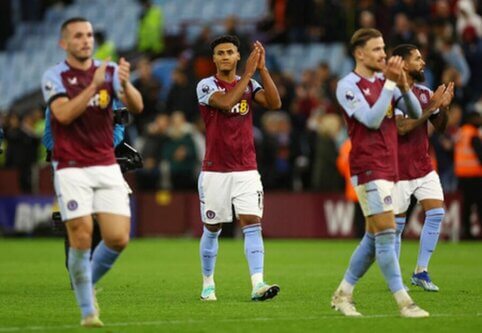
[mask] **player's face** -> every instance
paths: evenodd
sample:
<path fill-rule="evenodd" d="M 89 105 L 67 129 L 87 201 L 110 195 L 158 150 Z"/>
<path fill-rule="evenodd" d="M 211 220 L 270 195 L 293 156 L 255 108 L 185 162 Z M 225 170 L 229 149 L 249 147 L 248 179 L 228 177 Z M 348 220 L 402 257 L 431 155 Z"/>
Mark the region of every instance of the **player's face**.
<path fill-rule="evenodd" d="M 385 68 L 386 62 L 385 44 L 382 37 L 376 37 L 368 40 L 364 47 L 358 49 L 357 60 L 361 61 L 364 66 L 371 70 L 375 72 L 380 72 Z"/>
<path fill-rule="evenodd" d="M 424 82 L 425 78 L 424 73 L 425 63 L 419 50 L 412 50 L 409 57 L 405 60 L 406 71 L 414 81 L 419 82 Z"/>
<path fill-rule="evenodd" d="M 75 22 L 70 24 L 66 27 L 62 37 L 61 44 L 62 47 L 69 55 L 82 62 L 87 60 L 91 58 L 92 56 L 94 44 L 94 39 L 92 25 L 88 22 Z"/>
<path fill-rule="evenodd" d="M 213 59 L 218 71 L 227 72 L 235 70 L 237 63 L 240 59 L 240 55 L 237 48 L 234 44 L 230 43 L 223 43 L 218 45 L 214 48 Z"/>

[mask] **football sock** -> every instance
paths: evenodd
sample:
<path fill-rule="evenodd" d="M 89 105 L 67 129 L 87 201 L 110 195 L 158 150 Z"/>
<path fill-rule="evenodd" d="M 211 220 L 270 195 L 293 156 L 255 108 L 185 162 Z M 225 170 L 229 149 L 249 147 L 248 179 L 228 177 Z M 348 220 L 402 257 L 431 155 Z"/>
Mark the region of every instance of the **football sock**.
<path fill-rule="evenodd" d="M 262 275 L 264 267 L 264 248 L 261 227 L 260 223 L 246 226 L 242 229 L 244 236 L 245 254 L 248 262 L 250 273 L 252 277 L 256 274 L 258 274 L 252 279 L 253 285 L 255 288 L 254 280 L 258 281 L 261 277 L 261 282 L 263 279 Z"/>
<path fill-rule="evenodd" d="M 424 270 L 427 270 L 428 265 L 433 252 L 435 249 L 438 241 L 442 223 L 445 213 L 443 208 L 435 208 L 425 212 L 425 219 L 420 238 L 420 246 L 417 263 L 417 273 Z"/>
<path fill-rule="evenodd" d="M 93 290 L 90 257 L 90 249 L 82 250 L 71 248 L 69 250 L 68 264 L 70 277 L 75 291 L 77 302 L 81 309 L 82 318 L 95 313 L 95 310 L 93 302 Z"/>
<path fill-rule="evenodd" d="M 94 251 L 92 258 L 92 283 L 95 285 L 107 271 L 109 271 L 112 266 L 120 254 L 120 253 L 110 248 L 105 245 L 104 241 L 101 241 L 97 246 Z"/>
<path fill-rule="evenodd" d="M 375 253 L 377 262 L 392 293 L 402 290 L 404 286 L 402 281 L 399 263 L 395 253 L 394 245 L 395 245 L 395 229 L 387 229 L 376 234 L 375 235 L 375 247 L 376 249 Z"/>
<path fill-rule="evenodd" d="M 353 291 L 353 287 L 364 274 L 365 274 L 372 264 L 375 258 L 375 238 L 373 234 L 366 232 L 355 251 L 353 253 L 350 260 L 348 268 L 345 273 L 344 278 L 340 287 L 343 292 L 350 295 Z"/>
<path fill-rule="evenodd" d="M 395 250 L 397 258 L 398 260 L 400 258 L 401 248 L 402 235 L 405 225 L 406 221 L 406 217 L 405 216 L 401 217 L 395 217 L 396 227 L 395 249 Z"/>
<path fill-rule="evenodd" d="M 221 230 L 214 232 L 212 232 L 205 227 L 204 226 L 202 236 L 200 242 L 200 252 L 201 262 L 203 277 L 203 288 L 214 284 L 214 280 L 213 278 L 215 266 L 218 250 L 218 238 L 221 232 Z"/>

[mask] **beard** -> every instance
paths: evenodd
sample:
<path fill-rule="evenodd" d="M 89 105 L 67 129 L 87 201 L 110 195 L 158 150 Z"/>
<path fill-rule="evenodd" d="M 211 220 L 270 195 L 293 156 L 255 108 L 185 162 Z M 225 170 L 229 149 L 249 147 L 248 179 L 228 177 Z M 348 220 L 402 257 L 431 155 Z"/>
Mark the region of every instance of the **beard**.
<path fill-rule="evenodd" d="M 415 71 L 410 71 L 409 74 L 413 79 L 416 82 L 420 83 L 425 81 L 424 70 L 418 71 L 413 70 Z"/>

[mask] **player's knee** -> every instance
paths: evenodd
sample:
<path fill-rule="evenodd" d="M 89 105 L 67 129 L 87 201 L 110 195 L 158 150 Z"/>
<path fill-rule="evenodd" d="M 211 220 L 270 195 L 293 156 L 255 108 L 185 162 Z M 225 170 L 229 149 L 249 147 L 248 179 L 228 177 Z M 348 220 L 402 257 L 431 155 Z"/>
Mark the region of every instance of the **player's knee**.
<path fill-rule="evenodd" d="M 88 249 L 90 249 L 92 241 L 92 238 L 90 233 L 85 231 L 81 231 L 73 233 L 69 234 L 69 239 L 70 247 L 83 250 Z"/>
<path fill-rule="evenodd" d="M 250 225 L 259 224 L 261 223 L 261 221 L 260 217 L 252 215 L 246 215 L 244 216 L 240 216 L 240 222 L 241 226 L 245 227 Z"/>
<path fill-rule="evenodd" d="M 118 252 L 120 252 L 124 250 L 127 246 L 129 241 L 129 235 L 121 235 L 123 236 L 118 236 L 104 241 L 108 247 Z"/>
<path fill-rule="evenodd" d="M 222 224 L 205 224 L 206 229 L 207 229 L 211 232 L 217 232 L 222 229 Z"/>

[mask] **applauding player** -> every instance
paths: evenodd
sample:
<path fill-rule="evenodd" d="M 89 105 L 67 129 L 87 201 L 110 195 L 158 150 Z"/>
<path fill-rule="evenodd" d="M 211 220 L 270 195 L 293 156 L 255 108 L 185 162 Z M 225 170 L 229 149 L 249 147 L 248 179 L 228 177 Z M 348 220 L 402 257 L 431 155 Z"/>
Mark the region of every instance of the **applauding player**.
<path fill-rule="evenodd" d="M 252 51 L 247 60 L 243 76 L 236 76 L 237 63 L 240 59 L 239 40 L 236 36 L 226 35 L 215 39 L 210 45 L 217 70 L 216 74 L 200 81 L 197 86 L 197 93 L 201 114 L 206 126 L 206 152 L 198 184 L 202 219 L 204 227 L 200 243 L 200 251 L 203 279 L 202 300 L 216 301 L 214 275 L 214 271 L 218 248 L 218 239 L 223 223 L 232 222 L 232 206 L 242 227 L 245 243 L 245 253 L 249 267 L 252 285 L 252 300 L 265 300 L 275 297 L 280 289 L 278 285 L 269 285 L 265 283 L 263 275 L 264 265 L 264 250 L 261 225 L 263 209 L 263 188 L 257 168 L 253 134 L 252 113 L 252 105 L 253 101 L 268 109 L 279 109 L 281 105 L 279 94 L 265 64 L 265 50 L 260 42 L 254 43 Z M 263 86 L 252 78 L 257 70 L 259 73 Z"/>

